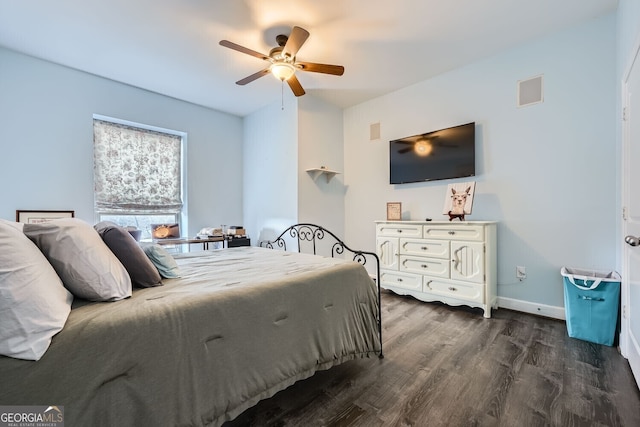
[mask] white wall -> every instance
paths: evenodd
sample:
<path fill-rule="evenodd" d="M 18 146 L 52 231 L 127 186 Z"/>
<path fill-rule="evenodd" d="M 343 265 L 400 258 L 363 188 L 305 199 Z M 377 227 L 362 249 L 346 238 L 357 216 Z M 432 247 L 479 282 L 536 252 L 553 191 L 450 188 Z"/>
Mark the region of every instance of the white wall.
<path fill-rule="evenodd" d="M 353 246 L 373 250 L 375 246 L 374 220 L 385 218 L 386 201 L 403 202 L 404 219 L 422 220 L 427 217 L 441 220 L 446 186 L 455 180 L 391 186 L 389 182 L 388 140 L 469 122 L 476 121 L 477 183 L 473 211 L 468 220 L 498 220 L 498 292 L 500 297 L 556 307 L 563 307 L 563 287 L 559 271 L 562 266 L 616 269 L 616 189 L 618 177 L 616 146 L 615 18 L 613 14 L 486 59 L 346 110 L 344 114 L 345 184 L 348 188 L 345 201 L 345 237 Z M 522 108 L 516 108 L 516 82 L 544 73 L 545 103 Z M 380 120 L 382 139 L 369 142 L 369 125 Z M 526 266 L 528 278 L 521 283 L 514 278 L 516 265 Z"/>
<path fill-rule="evenodd" d="M 244 122 L 245 145 L 244 162 L 245 166 L 244 207 L 245 226 L 252 237 L 252 245 L 258 245 L 260 241 L 272 239 L 289 226 L 299 222 L 319 223 L 340 237 L 344 236 L 344 194 L 346 189 L 340 174 L 327 183 L 324 176 L 314 180 L 305 170 L 322 166 L 339 171 L 343 170 L 343 145 L 342 110 L 308 94 L 298 99 L 285 90 L 284 110 L 279 101 L 245 117 Z"/>
<path fill-rule="evenodd" d="M 244 118 L 244 186 L 243 190 L 244 206 L 244 226 L 252 240 L 252 245 L 257 246 L 261 240 L 271 240 L 288 226 L 296 223 L 298 218 L 298 114 L 297 99 L 287 91 L 284 97 L 284 109 L 279 102 L 268 106 Z"/>
<path fill-rule="evenodd" d="M 342 173 L 334 176 L 328 183 L 325 176 L 319 176 L 315 181 L 305 170 L 323 166 L 331 170 L 342 172 L 344 168 L 342 110 L 310 95 L 306 95 L 299 99 L 299 114 L 298 145 L 299 149 L 298 172 L 299 187 L 298 196 L 299 203 L 298 210 L 299 222 L 309 222 L 321 225 L 340 237 L 344 237 L 344 195 L 346 191 Z"/>
<path fill-rule="evenodd" d="M 635 50 L 640 40 L 640 3 L 636 0 L 619 0 L 617 11 L 617 17 L 618 41 L 617 45 L 618 57 L 618 76 L 621 81 L 623 73 L 627 71 L 631 64 L 632 59 L 631 57 L 632 53 L 635 54 Z"/>
<path fill-rule="evenodd" d="M 200 227 L 242 222 L 242 118 L 160 95 L 0 48 L 0 144 L 3 162 L 0 172 L 0 180 L 3 184 L 0 202 L 0 217 L 13 221 L 16 209 L 75 210 L 76 216 L 93 223 L 93 141 L 92 114 L 99 114 L 144 124 L 186 132 L 188 136 L 187 149 L 189 234 L 194 235 Z"/>

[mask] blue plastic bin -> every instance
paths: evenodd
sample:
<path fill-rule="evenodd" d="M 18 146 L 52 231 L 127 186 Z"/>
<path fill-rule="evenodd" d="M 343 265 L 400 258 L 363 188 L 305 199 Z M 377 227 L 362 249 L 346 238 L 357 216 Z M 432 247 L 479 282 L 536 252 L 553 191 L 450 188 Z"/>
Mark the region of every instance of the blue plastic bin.
<path fill-rule="evenodd" d="M 614 271 L 610 272 L 592 271 L 562 267 L 561 272 L 564 283 L 564 299 L 568 336 L 595 343 L 613 346 L 619 315 L 620 287 L 621 277 Z"/>

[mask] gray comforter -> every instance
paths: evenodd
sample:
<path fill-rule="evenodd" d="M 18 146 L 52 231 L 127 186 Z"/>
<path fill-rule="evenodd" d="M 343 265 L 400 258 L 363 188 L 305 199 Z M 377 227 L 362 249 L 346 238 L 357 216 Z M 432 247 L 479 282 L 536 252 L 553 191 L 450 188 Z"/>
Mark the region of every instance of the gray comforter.
<path fill-rule="evenodd" d="M 164 286 L 137 290 L 130 299 L 112 303 L 90 303 L 77 301 L 63 330 L 56 336 L 42 359 L 36 362 L 0 357 L 0 405 L 63 405 L 67 426 L 178 426 L 216 426 L 236 416 L 259 401 L 316 372 L 354 358 L 373 356 L 380 350 L 376 321 L 377 299 L 374 285 L 362 265 L 343 260 L 250 247 L 188 254 L 178 260 L 183 278 L 163 280 Z"/>

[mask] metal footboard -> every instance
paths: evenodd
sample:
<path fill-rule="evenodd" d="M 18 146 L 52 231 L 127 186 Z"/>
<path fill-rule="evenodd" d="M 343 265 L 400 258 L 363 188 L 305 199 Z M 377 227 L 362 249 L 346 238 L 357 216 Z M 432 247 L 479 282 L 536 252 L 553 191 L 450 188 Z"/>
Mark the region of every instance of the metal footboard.
<path fill-rule="evenodd" d="M 377 319 L 378 333 L 380 341 L 380 351 L 379 358 L 383 358 L 382 343 L 381 295 L 380 280 L 380 262 L 377 253 L 352 249 L 348 246 L 332 232 L 319 225 L 308 223 L 300 223 L 291 226 L 284 230 L 278 237 L 273 240 L 261 241 L 259 246 L 271 249 L 277 249 L 286 251 L 289 247 L 293 246 L 292 250 L 299 252 L 312 253 L 315 255 L 323 255 L 325 250 L 329 251 L 331 257 L 352 254 L 352 260 L 365 266 L 369 260 L 373 260 L 375 267 L 375 276 L 374 280 L 377 288 L 377 298 L 378 306 Z"/>

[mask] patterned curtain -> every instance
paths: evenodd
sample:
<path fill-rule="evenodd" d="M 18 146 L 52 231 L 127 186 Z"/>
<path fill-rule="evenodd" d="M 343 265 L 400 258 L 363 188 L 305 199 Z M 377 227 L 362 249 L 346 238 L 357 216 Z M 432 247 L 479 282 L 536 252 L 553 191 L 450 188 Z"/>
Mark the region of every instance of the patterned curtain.
<path fill-rule="evenodd" d="M 94 119 L 94 184 L 96 212 L 124 212 L 140 214 L 179 213 L 182 207 L 181 190 L 181 151 L 182 137 Z"/>

